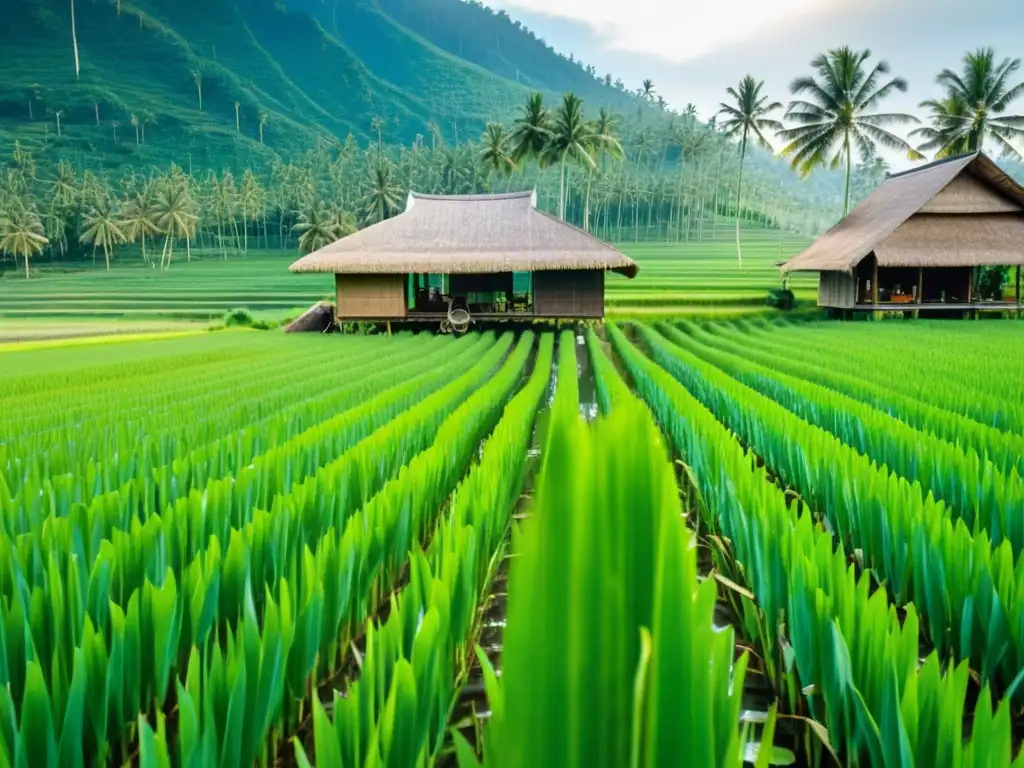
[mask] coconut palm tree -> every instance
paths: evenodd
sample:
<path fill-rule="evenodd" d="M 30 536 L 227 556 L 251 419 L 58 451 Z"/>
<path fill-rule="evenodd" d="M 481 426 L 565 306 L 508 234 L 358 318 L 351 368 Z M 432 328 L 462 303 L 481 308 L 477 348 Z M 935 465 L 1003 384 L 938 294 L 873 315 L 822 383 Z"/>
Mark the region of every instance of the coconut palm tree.
<path fill-rule="evenodd" d="M 138 117 L 133 113 L 130 116 L 130 123 L 135 130 L 136 138 L 136 144 L 139 145 L 140 143 L 140 121 Z"/>
<path fill-rule="evenodd" d="M 61 109 L 53 109 L 49 112 L 54 115 L 56 123 L 56 128 L 58 137 L 62 136 L 61 135 L 61 119 L 65 112 Z"/>
<path fill-rule="evenodd" d="M 718 115 L 725 118 L 721 125 L 724 132 L 728 137 L 740 140 L 740 156 L 735 229 L 738 263 L 742 268 L 742 254 L 740 238 L 740 223 L 742 200 L 743 170 L 749 140 L 752 136 L 762 148 L 771 150 L 771 145 L 765 135 L 766 132 L 779 133 L 783 128 L 782 124 L 769 116 L 773 112 L 782 108 L 781 102 L 769 102 L 768 96 L 763 94 L 764 81 L 758 81 L 751 75 L 747 75 L 740 82 L 738 88 L 727 87 L 726 93 L 732 99 L 732 103 L 721 103 Z"/>
<path fill-rule="evenodd" d="M 79 193 L 75 169 L 67 160 L 62 160 L 58 163 L 56 175 L 50 185 L 49 191 L 53 205 L 63 208 L 71 208 L 77 200 Z"/>
<path fill-rule="evenodd" d="M 512 147 L 511 156 L 513 161 L 517 164 L 532 158 L 538 158 L 543 151 L 551 136 L 551 115 L 543 103 L 543 95 L 538 92 L 530 95 L 522 109 L 520 116 L 514 120 L 510 139 Z"/>
<path fill-rule="evenodd" d="M 653 101 L 655 93 L 655 89 L 653 81 L 650 79 L 643 79 L 641 87 L 640 94 L 643 99 L 647 101 Z"/>
<path fill-rule="evenodd" d="M 969 105 L 960 96 L 948 96 L 941 99 L 933 99 L 922 102 L 919 106 L 929 110 L 928 123 L 911 131 L 909 135 L 922 142 L 918 148 L 922 152 L 934 152 L 936 159 L 971 152 L 969 131 L 963 129 L 971 122 Z"/>
<path fill-rule="evenodd" d="M 110 271 L 110 257 L 115 245 L 126 241 L 126 236 L 115 205 L 110 195 L 105 194 L 96 198 L 92 206 L 85 214 L 83 218 L 83 229 L 79 238 L 80 242 L 84 244 L 91 244 L 94 249 L 98 247 L 102 248 L 105 258 L 106 270 Z"/>
<path fill-rule="evenodd" d="M 555 113 L 551 126 L 549 139 L 541 154 L 541 165 L 546 166 L 558 163 L 560 176 L 558 214 L 560 219 L 565 220 L 566 202 L 565 176 L 567 160 L 571 160 L 589 169 L 594 167 L 595 163 L 591 154 L 595 141 L 592 125 L 585 119 L 582 107 L 582 100 L 569 91 L 563 97 L 562 103 Z"/>
<path fill-rule="evenodd" d="M 302 254 L 308 254 L 334 242 L 346 233 L 337 213 L 329 209 L 323 201 L 317 201 L 313 206 L 299 213 L 298 221 L 293 227 L 293 232 L 299 235 L 299 249 Z"/>
<path fill-rule="evenodd" d="M 141 251 L 144 262 L 149 263 L 146 247 L 148 237 L 154 237 L 161 232 L 154 219 L 156 215 L 154 205 L 152 185 L 146 184 L 142 190 L 131 195 L 122 208 L 123 231 L 127 242 L 133 242 L 141 241 Z"/>
<path fill-rule="evenodd" d="M 155 117 L 152 112 L 146 110 L 140 111 L 139 119 L 141 135 L 141 142 L 145 145 L 146 139 L 145 130 L 146 126 L 154 124 L 156 121 Z"/>
<path fill-rule="evenodd" d="M 376 158 L 367 164 L 365 185 L 367 190 L 363 198 L 364 219 L 368 223 L 376 223 L 384 220 L 397 213 L 401 204 L 402 191 L 395 179 L 395 170 L 393 164 L 385 158 Z"/>
<path fill-rule="evenodd" d="M 217 233 L 223 259 L 227 261 L 227 253 L 224 238 L 225 224 L 235 225 L 238 206 L 238 193 L 230 171 L 225 171 L 221 179 L 211 172 L 210 181 L 209 213 L 214 217 L 217 223 Z"/>
<path fill-rule="evenodd" d="M 164 235 L 165 239 L 161 260 L 161 268 L 169 268 L 173 255 L 173 245 L 176 240 L 183 239 L 187 242 L 195 234 L 198 217 L 193 211 L 188 185 L 184 180 L 176 179 L 172 177 L 158 186 L 153 202 L 154 218 L 159 233 Z"/>
<path fill-rule="evenodd" d="M 76 79 L 80 77 L 80 68 L 79 55 L 77 43 L 77 33 L 75 17 L 75 0 L 70 0 L 70 18 L 75 67 Z"/>
<path fill-rule="evenodd" d="M 201 70 L 199 68 L 191 70 L 192 77 L 197 89 L 199 109 L 202 111 L 203 107 L 203 92 L 202 88 L 203 84 L 203 75 Z"/>
<path fill-rule="evenodd" d="M 30 278 L 29 258 L 39 255 L 49 242 L 44 233 L 43 225 L 38 214 L 19 201 L 11 206 L 9 210 L 0 212 L 0 250 L 14 259 L 24 258 L 26 280 Z"/>
<path fill-rule="evenodd" d="M 919 148 L 923 151 L 935 151 L 937 157 L 979 151 L 988 143 L 999 148 L 1003 154 L 1021 160 L 1020 143 L 1024 138 L 1024 116 L 1005 114 L 1012 103 L 1024 95 L 1024 82 L 1012 82 L 1013 75 L 1020 69 L 1021 59 L 1005 58 L 997 65 L 994 48 L 982 48 L 964 55 L 960 74 L 945 68 L 937 77 L 937 83 L 945 89 L 944 98 L 924 101 L 920 106 L 930 111 L 930 125 L 918 129 L 910 134 L 926 140 Z"/>
<path fill-rule="evenodd" d="M 602 107 L 599 111 L 598 117 L 591 127 L 591 153 L 595 160 L 595 165 L 588 167 L 587 182 L 584 205 L 583 226 L 584 231 L 590 231 L 590 209 L 591 191 L 596 162 L 601 160 L 606 156 L 618 160 L 623 158 L 624 154 L 621 143 L 615 135 L 616 127 L 616 119 L 607 108 Z"/>
<path fill-rule="evenodd" d="M 797 78 L 789 87 L 796 99 L 790 103 L 785 117 L 798 125 L 784 130 L 779 135 L 787 143 L 781 153 L 792 158 L 792 167 L 807 176 L 815 167 L 827 165 L 834 170 L 845 165 L 846 172 L 844 206 L 844 215 L 850 211 L 850 183 L 855 149 L 862 158 L 870 155 L 876 145 L 904 152 L 909 159 L 921 159 L 922 155 L 905 140 L 888 130 L 889 126 L 919 123 L 918 119 L 908 114 L 868 112 L 895 91 L 906 92 L 907 84 L 903 78 L 887 78 L 890 68 L 886 61 L 880 61 L 869 70 L 866 65 L 871 56 L 870 50 L 856 51 L 849 47 L 842 47 L 817 56 L 811 63 L 817 75 Z"/>
<path fill-rule="evenodd" d="M 260 143 L 264 144 L 264 129 L 269 120 L 269 112 L 264 109 L 259 111 L 259 135 Z"/>
<path fill-rule="evenodd" d="M 265 196 L 263 188 L 251 169 L 246 169 L 240 187 L 238 203 L 243 222 L 243 253 L 247 254 L 247 233 L 249 222 L 256 224 L 256 234 L 258 239 L 259 231 L 259 220 L 265 206 Z"/>
<path fill-rule="evenodd" d="M 480 159 L 488 173 L 495 173 L 509 178 L 517 166 L 510 153 L 510 135 L 505 126 L 499 123 L 488 123 L 485 131 L 481 138 L 482 147 Z"/>

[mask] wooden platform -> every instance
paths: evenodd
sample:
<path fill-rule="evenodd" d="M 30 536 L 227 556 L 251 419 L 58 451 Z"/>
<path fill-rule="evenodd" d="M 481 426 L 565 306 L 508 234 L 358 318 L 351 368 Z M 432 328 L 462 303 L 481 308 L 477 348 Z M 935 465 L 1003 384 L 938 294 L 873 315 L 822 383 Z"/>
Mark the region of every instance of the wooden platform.
<path fill-rule="evenodd" d="M 953 303 L 894 303 L 858 304 L 853 307 L 851 311 L 915 312 L 944 311 L 1021 311 L 1024 306 L 1014 301 L 1010 302 L 991 302 Z M 835 307 L 825 307 L 832 309 L 842 309 Z"/>
<path fill-rule="evenodd" d="M 471 313 L 471 322 L 528 322 L 536 320 L 563 320 L 567 321 L 584 320 L 599 320 L 603 318 L 601 314 L 568 316 L 563 314 L 542 314 L 522 312 L 514 313 L 498 313 Z M 339 322 L 353 322 L 430 323 L 434 322 L 439 323 L 447 319 L 447 312 L 420 312 L 392 318 L 382 317 L 372 317 L 346 316 L 337 318 Z"/>

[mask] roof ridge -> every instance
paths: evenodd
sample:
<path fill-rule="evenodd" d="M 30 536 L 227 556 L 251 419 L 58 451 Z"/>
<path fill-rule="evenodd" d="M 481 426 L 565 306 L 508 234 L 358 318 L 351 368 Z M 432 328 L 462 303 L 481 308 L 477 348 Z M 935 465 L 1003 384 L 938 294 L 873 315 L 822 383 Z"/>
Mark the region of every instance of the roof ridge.
<path fill-rule="evenodd" d="M 932 169 L 945 164 L 976 157 L 981 154 L 980 150 L 946 157 L 934 160 L 921 166 L 914 167 L 903 171 L 887 175 L 885 181 L 904 177 Z"/>
<path fill-rule="evenodd" d="M 461 195 L 455 194 L 438 194 L 420 193 L 413 191 L 409 193 L 414 199 L 455 202 L 470 202 L 493 201 L 528 198 L 532 197 L 534 190 L 522 191 L 497 193 L 465 194 Z"/>

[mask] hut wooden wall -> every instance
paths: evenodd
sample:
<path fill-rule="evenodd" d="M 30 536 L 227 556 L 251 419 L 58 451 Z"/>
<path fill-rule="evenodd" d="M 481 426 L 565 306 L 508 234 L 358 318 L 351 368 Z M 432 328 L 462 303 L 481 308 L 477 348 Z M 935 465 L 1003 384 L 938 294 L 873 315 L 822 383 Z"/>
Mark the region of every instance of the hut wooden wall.
<path fill-rule="evenodd" d="M 407 276 L 403 274 L 393 275 L 362 275 L 336 274 L 337 312 L 339 318 L 395 319 L 405 317 L 407 310 L 406 285 Z"/>
<path fill-rule="evenodd" d="M 552 270 L 533 272 L 533 302 L 535 314 L 571 318 L 598 318 L 604 316 L 604 270 Z"/>
<path fill-rule="evenodd" d="M 821 272 L 819 284 L 818 305 L 824 307 L 853 309 L 856 302 L 856 276 L 843 272 Z"/>

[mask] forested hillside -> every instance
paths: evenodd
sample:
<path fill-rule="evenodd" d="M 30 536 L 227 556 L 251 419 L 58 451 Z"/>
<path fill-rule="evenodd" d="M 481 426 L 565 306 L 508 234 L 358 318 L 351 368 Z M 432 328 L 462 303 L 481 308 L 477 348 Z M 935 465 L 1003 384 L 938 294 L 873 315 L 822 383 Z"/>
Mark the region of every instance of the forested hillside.
<path fill-rule="evenodd" d="M 490 120 L 509 120 L 530 91 L 540 89 L 552 95 L 573 89 L 596 106 L 638 105 L 638 99 L 603 83 L 508 20 L 485 9 L 455 0 L 374 3 L 348 0 L 292 0 L 291 6 L 272 0 L 64 0 L 7 0 L 8 20 L 0 28 L 0 139 L 8 146 L 17 138 L 39 157 L 60 155 L 84 165 L 188 164 L 210 167 L 251 164 L 275 156 L 295 156 L 323 139 L 372 138 L 406 145 L 434 130 L 452 142 L 477 137 Z M 492 56 L 491 44 L 508 52 Z"/>
<path fill-rule="evenodd" d="M 287 248 L 301 232 L 315 231 L 317 242 L 398 212 L 408 190 L 453 194 L 537 187 L 540 206 L 608 239 L 623 241 L 658 239 L 704 241 L 704 223 L 725 216 L 813 235 L 836 221 L 839 198 L 835 175 L 819 173 L 809 182 L 800 182 L 783 161 L 753 146 L 747 154 L 743 201 L 737 201 L 739 151 L 710 118 L 646 96 L 549 45 L 500 11 L 458 0 L 7 0 L 10 23 L 0 26 L 0 217 L 46 239 L 31 256 L 41 261 L 84 258 L 123 242 L 163 241 L 165 251 L 189 244 L 205 227 L 222 243 L 226 234 L 259 237 Z M 511 158 L 512 121 L 523 117 L 530 96 L 540 92 L 546 119 L 555 120 L 569 91 L 581 99 L 579 119 L 594 127 L 600 119 L 609 139 L 589 162 L 553 163 L 534 154 Z M 855 173 L 858 196 L 878 182 L 874 173 Z"/>

